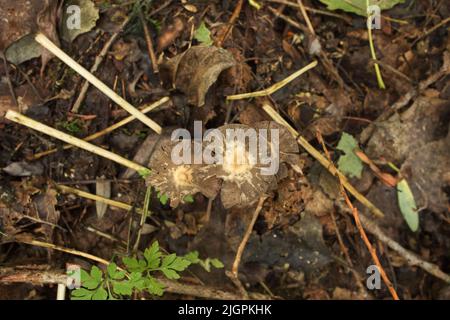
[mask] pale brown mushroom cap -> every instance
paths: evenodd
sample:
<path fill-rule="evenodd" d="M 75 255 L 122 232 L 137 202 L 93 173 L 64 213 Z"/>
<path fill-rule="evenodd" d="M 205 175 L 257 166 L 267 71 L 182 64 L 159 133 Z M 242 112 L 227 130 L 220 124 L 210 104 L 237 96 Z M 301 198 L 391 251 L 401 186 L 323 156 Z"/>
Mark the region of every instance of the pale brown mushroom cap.
<path fill-rule="evenodd" d="M 152 172 L 146 179 L 146 184 L 153 187 L 162 194 L 167 195 L 170 200 L 171 207 L 177 207 L 183 200 L 186 196 L 195 194 L 200 192 L 209 198 L 214 198 L 218 193 L 220 187 L 220 183 L 215 177 L 207 177 L 203 165 L 198 165 L 186 164 L 176 165 L 171 158 L 172 149 L 180 142 L 176 141 L 171 141 L 170 138 L 164 138 L 155 148 L 149 162 L 149 166 Z M 191 150 L 194 150 L 193 145 Z"/>
<path fill-rule="evenodd" d="M 256 164 L 252 165 L 248 162 L 243 164 L 231 163 L 225 159 L 223 164 L 216 164 L 206 168 L 211 176 L 215 176 L 223 180 L 221 192 L 221 200 L 225 208 L 238 207 L 244 207 L 252 205 L 266 192 L 276 186 L 276 174 L 271 175 L 263 174 L 261 170 L 269 165 L 264 165 L 260 163 L 261 150 L 259 147 L 260 140 L 262 136 L 259 135 L 261 129 L 266 129 L 267 137 L 265 140 L 268 150 L 274 150 L 271 147 L 271 130 L 274 129 L 278 130 L 278 142 L 279 154 L 273 154 L 278 157 L 280 167 L 283 162 L 290 162 L 291 159 L 298 156 L 299 150 L 297 142 L 284 127 L 272 121 L 264 121 L 254 125 L 258 142 L 258 146 Z M 240 124 L 233 124 L 218 128 L 225 137 L 227 129 L 253 129 L 249 126 Z M 248 157 L 249 159 L 255 156 L 250 154 L 246 155 L 246 153 L 249 149 L 248 141 L 246 140 L 245 145 L 235 146 L 238 155 L 244 154 L 244 158 Z M 225 149 L 222 154 L 226 154 Z M 273 155 L 270 151 L 268 155 Z"/>

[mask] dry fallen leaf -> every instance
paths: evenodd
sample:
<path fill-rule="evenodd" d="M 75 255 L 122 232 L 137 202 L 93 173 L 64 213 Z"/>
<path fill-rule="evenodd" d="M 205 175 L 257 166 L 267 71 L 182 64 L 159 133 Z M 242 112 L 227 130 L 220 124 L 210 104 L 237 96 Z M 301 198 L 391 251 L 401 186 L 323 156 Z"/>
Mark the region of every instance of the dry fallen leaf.
<path fill-rule="evenodd" d="M 22 1 L 0 0 L 0 30 L 3 30 L 0 34 L 0 51 L 5 51 L 6 56 L 9 61 L 18 64 L 42 55 L 42 71 L 51 57 L 50 53 L 33 41 L 32 36 L 35 32 L 39 31 L 43 33 L 59 46 L 59 40 L 57 35 L 56 24 L 58 5 L 58 0 L 32 1 Z"/>
<path fill-rule="evenodd" d="M 94 2 L 90 0 L 69 0 L 65 2 L 63 16 L 62 21 L 65 22 L 61 24 L 61 38 L 68 42 L 71 42 L 80 35 L 84 33 L 88 32 L 94 28 L 99 17 L 99 9 L 96 7 Z M 73 5 L 77 5 L 80 9 L 80 15 L 81 19 L 80 23 L 79 28 L 69 28 L 66 22 L 71 16 L 71 11 L 66 9 Z"/>
<path fill-rule="evenodd" d="M 209 89 L 217 80 L 222 71 L 234 66 L 236 62 L 231 53 L 226 50 L 212 46 L 211 47 L 201 46 L 194 46 L 183 53 L 171 59 L 163 65 L 161 71 L 166 81 L 172 83 L 175 88 L 180 90 L 187 95 L 189 103 L 198 106 L 203 106 L 205 103 L 205 97 Z"/>

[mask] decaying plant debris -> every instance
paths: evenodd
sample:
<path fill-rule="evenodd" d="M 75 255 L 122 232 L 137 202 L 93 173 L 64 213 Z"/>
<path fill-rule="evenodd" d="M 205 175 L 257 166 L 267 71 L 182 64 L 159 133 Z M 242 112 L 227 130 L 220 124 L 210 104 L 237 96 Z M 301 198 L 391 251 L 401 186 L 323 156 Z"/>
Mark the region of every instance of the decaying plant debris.
<path fill-rule="evenodd" d="M 449 299 L 450 269 L 448 262 L 450 246 L 450 29 L 450 4 L 445 1 L 392 1 L 382 12 L 381 29 L 368 31 L 363 9 L 330 0 L 246 1 L 155 1 L 69 0 L 23 1 L 0 0 L 0 300 L 27 297 L 56 299 L 56 286 L 65 280 L 66 263 L 120 277 L 144 261 L 158 263 L 170 256 L 163 273 L 155 275 L 155 282 L 135 278 L 150 289 L 146 291 L 122 287 L 116 297 L 208 298 L 361 299 Z M 198 120 L 203 133 L 216 128 L 221 134 L 237 129 L 269 132 L 269 136 L 258 135 L 258 142 L 279 155 L 279 171 L 270 175 L 260 174 L 268 164 L 253 163 L 246 138 L 215 151 L 226 155 L 223 163 L 173 163 L 172 152 L 181 141 L 170 138 L 174 129 L 185 129 L 193 135 Z M 384 279 L 381 290 L 371 291 L 366 286 L 367 267 L 379 264 Z M 78 31 L 67 28 L 68 6 L 76 4 L 85 16 Z M 205 144 L 192 138 L 190 151 L 204 150 Z M 279 144 L 273 146 L 269 129 L 279 130 Z M 248 162 L 236 163 L 238 155 Z M 102 293 L 95 298 L 111 297 Z"/>

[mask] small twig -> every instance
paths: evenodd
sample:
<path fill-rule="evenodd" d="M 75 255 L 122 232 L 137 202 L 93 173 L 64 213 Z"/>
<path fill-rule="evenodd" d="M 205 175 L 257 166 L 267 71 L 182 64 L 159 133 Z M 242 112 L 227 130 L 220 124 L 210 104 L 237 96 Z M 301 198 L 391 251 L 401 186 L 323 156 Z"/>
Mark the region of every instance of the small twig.
<path fill-rule="evenodd" d="M 252 217 L 252 219 L 237 250 L 230 275 L 233 281 L 239 288 L 242 295 L 246 298 L 248 297 L 247 293 L 240 281 L 238 277 L 238 271 L 242 256 L 248 241 L 250 237 L 257 219 L 263 207 L 263 205 L 267 197 L 263 195 L 259 200 L 259 201 Z"/>
<path fill-rule="evenodd" d="M 413 42 L 410 47 L 414 47 L 417 42 L 428 36 L 432 33 L 446 24 L 450 22 L 450 17 L 448 17 L 428 30 L 426 31 Z"/>
<path fill-rule="evenodd" d="M 103 203 L 111 206 L 122 209 L 126 211 L 130 211 L 134 209 L 135 212 L 142 215 L 143 211 L 139 208 L 135 208 L 134 206 L 121 202 L 113 200 L 96 195 L 74 188 L 64 185 L 57 184 L 56 187 L 58 190 L 64 193 L 69 193 L 77 195 L 83 198 Z M 161 226 L 159 222 L 151 216 L 149 217 L 157 226 Z"/>
<path fill-rule="evenodd" d="M 341 192 L 348 206 L 351 210 L 357 227 L 360 234 L 368 250 L 372 257 L 372 259 L 375 263 L 380 273 L 382 278 L 389 290 L 394 300 L 400 300 L 393 286 L 380 262 L 376 252 L 369 240 L 361 223 L 358 211 L 353 205 L 350 200 L 344 187 L 340 179 L 340 186 Z M 326 155 L 333 166 L 335 165 L 331 162 L 331 158 L 329 154 L 322 136 L 318 130 L 317 137 L 319 142 L 322 146 Z"/>
<path fill-rule="evenodd" d="M 62 61 L 83 77 L 117 104 L 134 116 L 153 130 L 158 134 L 162 134 L 162 128 L 156 123 L 133 106 L 102 82 L 100 80 L 70 57 L 58 47 L 49 39 L 44 35 L 39 33 L 35 36 L 35 40 Z"/>
<path fill-rule="evenodd" d="M 30 128 L 52 137 L 73 145 L 77 147 L 93 153 L 120 164 L 126 167 L 128 167 L 139 172 L 148 171 L 149 169 L 114 153 L 96 146 L 80 139 L 79 139 L 34 120 L 12 110 L 8 110 L 5 116 L 5 118 L 12 121 Z"/>
<path fill-rule="evenodd" d="M 313 62 L 304 67 L 281 81 L 264 90 L 248 93 L 227 96 L 227 100 L 236 100 L 252 98 L 266 96 L 270 95 L 282 88 L 306 72 L 317 66 L 318 62 L 314 60 Z"/>
<path fill-rule="evenodd" d="M 112 45 L 125 27 L 131 19 L 130 17 L 127 17 L 120 26 L 118 31 L 113 34 L 110 38 L 104 45 L 98 56 L 96 56 L 94 63 L 90 70 L 93 75 L 98 69 L 102 63 Z M 74 113 L 78 113 L 80 107 L 85 98 L 89 87 L 89 81 L 84 81 L 81 89 L 77 99 L 74 104 L 71 110 Z"/>
<path fill-rule="evenodd" d="M 423 91 L 443 77 L 450 73 L 450 53 L 444 51 L 443 58 L 443 64 L 438 72 L 434 73 L 426 79 L 420 82 L 417 88 L 415 87 L 402 96 L 399 100 L 390 107 L 385 110 L 373 123 L 366 127 L 362 133 L 360 138 L 360 142 L 364 144 L 369 140 L 376 128 L 376 124 L 382 121 L 385 121 L 390 118 L 393 114 L 406 106 L 416 97 Z"/>
<path fill-rule="evenodd" d="M 151 35 L 143 14 L 141 10 L 138 11 L 139 18 L 144 30 L 145 39 L 149 56 L 151 60 L 152 64 L 152 68 L 155 74 L 159 73 L 158 64 Z"/>
<path fill-rule="evenodd" d="M 405 80 L 410 83 L 414 83 L 414 81 L 406 75 L 388 64 L 383 62 L 379 60 L 373 60 L 372 58 L 372 62 L 375 63 L 379 64 L 381 67 L 391 72 L 400 78 L 404 79 Z"/>
<path fill-rule="evenodd" d="M 315 31 L 313 26 L 311 22 L 304 6 L 302 0 L 297 0 L 297 2 L 300 8 L 300 10 L 309 30 L 311 34 L 315 36 Z"/>
<path fill-rule="evenodd" d="M 345 84 L 338 71 L 335 67 L 330 59 L 326 55 L 325 51 L 322 50 L 321 49 L 317 55 L 325 68 L 335 80 L 339 85 L 340 88 L 344 88 Z M 306 34 L 312 39 L 316 38 L 315 34 L 311 32 L 309 28 L 298 23 L 287 16 L 270 7 L 267 8 L 271 11 L 276 15 L 276 17 L 281 19 L 285 21 L 289 24 L 302 31 Z"/>
<path fill-rule="evenodd" d="M 85 141 L 92 141 L 98 138 L 110 133 L 127 124 L 137 119 L 131 115 L 126 118 L 107 128 L 101 131 L 91 135 L 83 139 Z M 164 97 L 158 101 L 141 109 L 141 112 L 145 114 L 148 113 L 162 105 L 168 101 L 169 101 L 169 97 Z M 55 148 L 53 149 L 42 152 L 36 154 L 31 157 L 32 160 L 36 160 L 48 155 L 55 153 L 61 149 Z M 65 150 L 71 149 L 75 146 L 69 144 L 63 146 L 62 149 Z"/>
<path fill-rule="evenodd" d="M 0 283 L 8 284 L 17 283 L 29 283 L 34 285 L 51 284 L 67 284 L 67 275 L 59 271 L 44 271 L 37 268 L 33 269 L 32 268 L 23 270 L 15 268 L 7 267 L 0 267 Z"/>
<path fill-rule="evenodd" d="M 63 185 L 56 185 L 56 188 L 60 191 L 64 193 L 69 193 L 74 194 L 87 199 L 100 202 L 108 205 L 128 211 L 130 211 L 134 208 L 131 205 L 121 202 L 109 199 L 96 195 L 77 189 Z M 137 213 L 141 213 L 142 211 L 138 208 L 135 209 Z"/>
<path fill-rule="evenodd" d="M 244 0 L 239 0 L 236 6 L 228 23 L 227 29 L 226 29 L 221 38 L 217 41 L 216 46 L 221 47 L 230 33 L 233 27 L 235 22 L 241 13 L 244 2 Z"/>
<path fill-rule="evenodd" d="M 140 241 L 143 228 L 147 217 L 148 217 L 149 213 L 149 206 L 151 198 L 151 193 L 152 187 L 148 186 L 146 190 L 146 191 L 143 208 L 142 207 L 142 212 L 141 219 L 138 232 L 133 250 L 135 252 L 137 252 L 139 248 Z"/>
<path fill-rule="evenodd" d="M 348 249 L 345 245 L 338 227 L 336 220 L 335 214 L 331 210 L 330 214 L 332 218 L 333 227 L 334 227 L 340 248 L 344 255 L 347 262 L 347 265 L 343 265 L 351 272 L 355 279 L 358 287 L 361 294 L 368 297 L 368 293 L 365 286 L 364 286 L 362 277 L 361 276 L 354 268 L 353 263 L 351 259 L 349 254 Z"/>
<path fill-rule="evenodd" d="M 438 265 L 425 261 L 414 253 L 408 250 L 403 247 L 397 242 L 391 238 L 386 235 L 376 223 L 368 218 L 361 214 L 360 219 L 363 226 L 371 233 L 376 236 L 379 240 L 405 259 L 410 266 L 416 266 L 422 269 L 432 275 L 450 284 L 450 276 L 441 270 Z"/>
<path fill-rule="evenodd" d="M 337 18 L 344 20 L 347 24 L 351 25 L 352 24 L 352 20 L 346 16 L 327 11 L 313 8 L 306 6 L 304 6 L 305 10 L 312 13 L 317 14 L 334 17 Z M 266 0 L 269 2 L 281 4 L 297 8 L 300 6 L 296 3 L 284 0 Z"/>
<path fill-rule="evenodd" d="M 358 201 L 366 207 L 376 216 L 381 218 L 385 215 L 363 195 L 356 190 L 350 183 L 345 176 L 338 170 L 335 167 L 332 163 L 317 150 L 303 137 L 288 123 L 282 118 L 280 114 L 275 111 L 271 106 L 266 103 L 263 106 L 264 111 L 269 114 L 274 121 L 286 127 L 290 132 L 297 140 L 300 146 L 301 146 L 323 166 L 334 176 L 338 176 L 341 180 L 346 190 L 350 192 Z"/>
<path fill-rule="evenodd" d="M 10 93 L 14 106 L 18 107 L 18 104 L 16 96 L 14 90 L 9 73 L 8 63 L 5 55 L 4 52 L 0 50 L 0 56 L 2 59 L 4 64 L 5 72 L 6 79 L 8 87 L 9 87 Z"/>
<path fill-rule="evenodd" d="M 203 298 L 226 300 L 239 300 L 241 297 L 232 293 L 203 286 L 180 283 L 163 278 L 157 277 L 157 281 L 161 283 L 164 287 L 166 292 L 193 296 Z M 64 252 L 73 255 L 82 257 L 107 266 L 111 263 L 110 262 L 101 258 L 87 253 L 76 250 L 54 245 L 54 244 L 47 243 L 35 240 L 15 238 L 16 242 Z M 270 300 L 270 297 L 256 293 L 250 293 L 250 297 L 254 299 Z M 57 284 L 64 279 L 63 283 L 67 283 L 67 275 L 60 275 L 58 276 L 51 276 L 49 279 L 58 280 Z M 124 271 L 120 267 L 118 269 Z"/>

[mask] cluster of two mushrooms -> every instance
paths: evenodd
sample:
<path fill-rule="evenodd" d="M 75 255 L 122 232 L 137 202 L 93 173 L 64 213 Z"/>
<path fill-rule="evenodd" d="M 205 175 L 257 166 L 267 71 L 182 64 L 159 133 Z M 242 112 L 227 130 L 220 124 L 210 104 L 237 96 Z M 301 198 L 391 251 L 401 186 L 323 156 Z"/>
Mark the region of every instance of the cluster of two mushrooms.
<path fill-rule="evenodd" d="M 220 193 L 221 200 L 224 208 L 251 206 L 268 191 L 276 187 L 279 168 L 291 162 L 292 158 L 298 156 L 299 150 L 296 141 L 284 127 L 272 121 L 264 121 L 251 126 L 238 124 L 226 125 L 217 129 L 207 131 L 203 138 L 190 140 L 190 134 L 186 130 L 176 132 L 170 137 L 162 138 L 151 156 L 149 166 L 152 170 L 152 174 L 147 177 L 146 183 L 169 197 L 171 207 L 176 207 L 189 195 L 193 195 L 199 192 L 208 198 L 213 199 Z M 181 135 L 185 139 L 179 139 Z"/>

